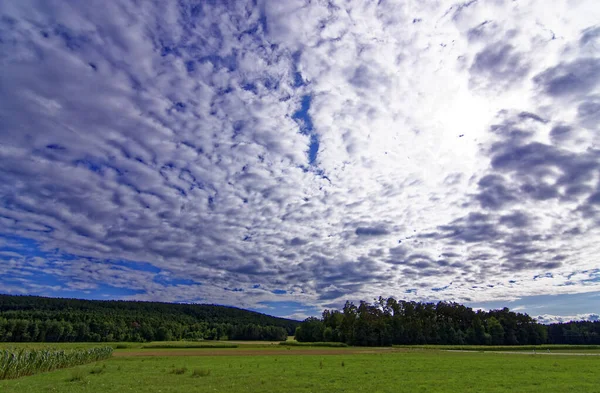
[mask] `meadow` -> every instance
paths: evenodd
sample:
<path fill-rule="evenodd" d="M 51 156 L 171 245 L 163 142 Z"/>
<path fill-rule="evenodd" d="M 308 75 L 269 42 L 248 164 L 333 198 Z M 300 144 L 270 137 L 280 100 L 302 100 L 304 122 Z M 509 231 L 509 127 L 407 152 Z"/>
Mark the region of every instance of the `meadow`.
<path fill-rule="evenodd" d="M 177 349 L 175 343 L 154 343 L 151 348 L 129 343 L 132 347 L 116 349 L 110 359 L 15 379 L 0 381 L 0 392 L 197 392 L 479 392 L 600 392 L 600 356 L 594 356 L 594 349 L 588 349 L 588 356 L 566 356 L 560 354 L 573 349 L 551 349 L 554 353 L 507 354 L 481 351 L 451 352 L 441 348 L 412 347 L 408 348 L 343 348 L 282 346 L 256 343 L 252 345 L 239 344 L 238 348 L 204 347 L 189 348 L 184 342 Z M 61 344 L 70 347 L 89 344 Z"/>

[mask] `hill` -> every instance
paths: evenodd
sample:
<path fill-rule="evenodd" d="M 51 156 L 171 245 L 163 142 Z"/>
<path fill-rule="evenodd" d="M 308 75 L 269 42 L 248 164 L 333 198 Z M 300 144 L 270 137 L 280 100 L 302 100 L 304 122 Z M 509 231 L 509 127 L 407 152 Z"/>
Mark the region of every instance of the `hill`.
<path fill-rule="evenodd" d="M 251 340 L 285 340 L 288 334 L 292 334 L 300 322 L 233 307 L 201 304 L 180 304 L 153 302 L 87 300 L 28 296 L 0 295 L 0 341 L 14 341 L 18 342 L 39 341 L 61 342 L 66 341 L 130 341 L 222 339 Z"/>

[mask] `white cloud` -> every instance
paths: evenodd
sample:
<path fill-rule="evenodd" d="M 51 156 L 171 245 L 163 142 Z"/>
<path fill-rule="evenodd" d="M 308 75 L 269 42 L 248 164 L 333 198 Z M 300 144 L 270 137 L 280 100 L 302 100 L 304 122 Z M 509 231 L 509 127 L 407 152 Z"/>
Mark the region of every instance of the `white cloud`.
<path fill-rule="evenodd" d="M 600 317 L 598 314 L 581 314 L 570 316 L 559 316 L 553 315 L 546 314 L 533 317 L 540 323 L 546 324 L 559 323 L 565 323 L 573 321 L 598 321 Z"/>
<path fill-rule="evenodd" d="M 36 239 L 43 250 L 75 255 L 77 259 L 58 267 L 50 256 L 45 271 L 64 279 L 81 279 L 71 287 L 80 289 L 104 283 L 143 291 L 136 299 L 190 300 L 250 305 L 280 298 L 316 304 L 386 295 L 465 301 L 503 299 L 532 295 L 598 291 L 598 200 L 597 104 L 600 93 L 597 46 L 600 11 L 593 1 L 556 1 L 550 9 L 545 2 L 385 2 L 376 3 L 263 2 L 258 8 L 238 1 L 232 7 L 163 3 L 89 2 L 82 6 L 30 1 L 0 5 L 1 60 L 0 157 L 0 218 L 7 234 Z M 114 266 L 114 260 L 145 261 L 175 278 L 192 280 L 203 285 L 168 285 L 154 282 L 154 275 Z M 311 96 L 309 114 L 319 146 L 314 166 L 307 155 L 312 140 L 293 118 L 305 96 Z M 25 249 L 23 259 L 10 255 L 14 276 L 31 268 Z M 274 289 L 288 290 L 286 295 L 272 295 Z M 242 287 L 243 293 L 222 289 Z"/>

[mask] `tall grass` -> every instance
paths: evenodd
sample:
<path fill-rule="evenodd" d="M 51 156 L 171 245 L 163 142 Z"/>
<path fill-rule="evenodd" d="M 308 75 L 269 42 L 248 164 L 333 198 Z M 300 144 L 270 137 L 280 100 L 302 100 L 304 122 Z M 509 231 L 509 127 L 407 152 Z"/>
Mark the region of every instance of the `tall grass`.
<path fill-rule="evenodd" d="M 112 355 L 113 347 L 97 347 L 95 348 L 67 350 L 47 349 L 0 349 L 0 380 L 20 377 L 53 370 L 61 368 L 65 368 L 106 359 Z"/>

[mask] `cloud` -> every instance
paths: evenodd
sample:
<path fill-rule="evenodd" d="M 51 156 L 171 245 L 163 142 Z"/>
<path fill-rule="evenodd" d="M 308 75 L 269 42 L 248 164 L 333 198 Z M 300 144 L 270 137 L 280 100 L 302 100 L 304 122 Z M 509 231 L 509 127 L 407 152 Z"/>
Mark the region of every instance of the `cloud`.
<path fill-rule="evenodd" d="M 509 227 L 514 227 L 518 228 L 527 227 L 529 223 L 529 217 L 525 213 L 517 211 L 517 212 L 512 213 L 504 215 L 500 218 L 500 224 L 503 224 Z"/>
<path fill-rule="evenodd" d="M 600 315 L 591 313 L 589 314 L 581 314 L 569 316 L 560 316 L 547 314 L 539 315 L 534 318 L 540 323 L 545 324 L 562 323 L 566 323 L 574 321 L 590 321 L 594 322 L 600 320 Z"/>
<path fill-rule="evenodd" d="M 597 8 L 594 1 L 559 2 L 564 11 L 559 19 L 545 12 L 542 0 L 519 5 L 503 2 L 394 2 L 364 3 L 285 1 L 219 3 L 91 2 L 81 5 L 29 0 L 0 5 L 0 61 L 4 67 L 0 80 L 0 220 L 6 240 L 0 250 L 9 281 L 3 283 L 2 291 L 56 294 L 81 293 L 147 300 L 201 301 L 250 306 L 280 299 L 318 306 L 399 293 L 413 299 L 486 300 L 546 293 L 586 292 L 598 287 L 593 270 L 598 241 L 599 161 L 597 138 L 599 84 Z M 551 278 L 533 280 L 533 276 L 552 272 Z"/>
<path fill-rule="evenodd" d="M 556 97 L 568 96 L 586 94 L 594 90 L 597 85 L 600 81 L 600 71 L 598 71 L 600 64 L 600 59 L 590 58 L 584 58 L 568 63 L 562 63 L 545 71 L 533 78 L 533 81 L 541 87 L 548 95 Z"/>
<path fill-rule="evenodd" d="M 471 84 L 476 87 L 481 84 L 489 84 L 485 87 L 488 89 L 493 86 L 498 89 L 505 90 L 510 84 L 523 79 L 528 73 L 530 66 L 523 61 L 521 54 L 515 52 L 514 48 L 509 44 L 504 44 L 496 42 L 490 45 L 476 55 L 470 69 L 471 75 Z"/>
<path fill-rule="evenodd" d="M 387 235 L 389 232 L 383 228 L 373 227 L 358 227 L 355 232 L 357 236 L 380 236 Z"/>

